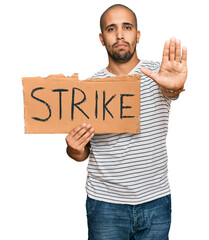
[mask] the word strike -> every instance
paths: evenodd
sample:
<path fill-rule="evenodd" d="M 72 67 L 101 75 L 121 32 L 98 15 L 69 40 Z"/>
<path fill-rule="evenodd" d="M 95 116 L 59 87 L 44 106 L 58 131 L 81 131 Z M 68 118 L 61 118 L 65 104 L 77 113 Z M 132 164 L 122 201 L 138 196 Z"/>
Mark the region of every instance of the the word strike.
<path fill-rule="evenodd" d="M 75 88 L 72 88 L 71 96 L 72 94 L 70 111 L 71 115 L 71 120 L 75 120 L 75 108 L 81 112 L 87 119 L 91 119 L 90 118 L 87 112 L 86 112 L 82 109 L 82 105 L 87 99 L 85 92 L 78 88 L 74 87 Z M 108 107 L 115 98 L 116 94 L 111 96 L 110 98 L 107 98 L 106 93 L 107 92 L 103 91 L 100 97 L 97 90 L 95 91 L 94 102 L 95 109 L 94 112 L 94 116 L 97 120 L 98 116 L 98 107 L 99 109 L 98 99 L 102 97 L 102 115 L 103 120 L 105 120 L 107 113 L 111 118 L 115 119 L 112 113 L 109 109 Z M 52 110 L 50 106 L 46 101 L 35 96 L 38 91 L 42 91 L 46 88 L 42 87 L 37 87 L 31 91 L 31 97 L 37 101 L 41 102 L 42 103 L 46 106 L 48 112 L 48 116 L 46 118 L 32 117 L 35 120 L 45 122 L 49 120 L 51 118 L 52 114 Z M 124 100 L 125 98 L 129 98 L 134 96 L 134 94 L 120 94 L 119 98 L 120 98 L 119 106 L 120 110 L 120 117 L 121 119 L 126 118 L 133 118 L 136 116 L 128 115 L 124 115 L 123 109 L 130 109 L 133 107 L 129 106 L 124 106 Z M 58 93 L 59 111 L 59 118 L 61 121 L 63 115 L 62 110 L 62 100 L 63 94 L 70 91 L 67 89 L 53 89 L 52 92 L 54 93 Z M 80 101 L 76 102 L 75 100 L 78 93 L 82 95 L 82 99 Z M 90 103 L 93 104 L 93 102 Z"/>

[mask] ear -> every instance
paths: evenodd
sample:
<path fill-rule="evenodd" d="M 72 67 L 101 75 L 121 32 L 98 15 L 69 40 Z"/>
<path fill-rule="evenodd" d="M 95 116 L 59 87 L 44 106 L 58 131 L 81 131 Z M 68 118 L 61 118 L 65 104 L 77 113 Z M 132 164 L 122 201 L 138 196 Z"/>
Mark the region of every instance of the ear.
<path fill-rule="evenodd" d="M 101 32 L 99 35 L 100 42 L 101 41 L 103 47 L 105 45 L 104 42 L 103 36 Z"/>
<path fill-rule="evenodd" d="M 139 41 L 141 34 L 139 30 L 137 30 L 137 43 L 139 43 Z"/>

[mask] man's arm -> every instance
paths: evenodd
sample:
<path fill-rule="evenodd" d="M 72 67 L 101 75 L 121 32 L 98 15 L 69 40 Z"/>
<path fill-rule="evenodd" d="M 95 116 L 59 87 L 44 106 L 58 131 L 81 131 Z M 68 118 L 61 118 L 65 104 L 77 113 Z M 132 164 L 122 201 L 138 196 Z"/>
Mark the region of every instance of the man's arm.
<path fill-rule="evenodd" d="M 159 72 L 157 73 L 152 72 L 152 71 L 145 67 L 141 68 L 141 71 L 145 74 L 151 78 L 158 84 L 160 89 L 164 95 L 170 98 L 174 98 L 178 96 L 181 91 L 182 93 L 187 76 L 187 51 L 186 47 L 182 47 L 182 54 L 181 51 L 181 44 L 180 40 L 176 40 L 175 38 L 171 38 L 170 41 L 166 41 L 164 46 L 162 62 Z"/>
<path fill-rule="evenodd" d="M 82 125 L 78 126 L 72 130 L 70 132 L 67 136 L 66 138 L 67 148 L 67 152 L 68 156 L 77 161 L 83 161 L 87 159 L 89 155 L 90 151 L 90 140 L 93 138 L 94 134 L 94 130 L 89 123 L 88 125 L 84 123 Z"/>
<path fill-rule="evenodd" d="M 182 88 L 176 91 L 172 91 L 165 88 L 161 86 L 159 86 L 159 88 L 163 94 L 167 97 L 171 99 L 175 99 L 178 98 L 179 94 L 183 91 L 185 91 L 184 88 Z"/>

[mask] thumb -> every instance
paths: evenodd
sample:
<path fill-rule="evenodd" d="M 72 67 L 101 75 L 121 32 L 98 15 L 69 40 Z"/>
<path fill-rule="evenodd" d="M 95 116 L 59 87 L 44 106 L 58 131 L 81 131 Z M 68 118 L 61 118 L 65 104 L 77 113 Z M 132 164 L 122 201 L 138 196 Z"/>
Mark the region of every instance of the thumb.
<path fill-rule="evenodd" d="M 155 73 L 149 69 L 145 67 L 143 67 L 140 69 L 142 73 L 143 73 L 152 79 L 158 84 L 159 84 L 159 78 L 158 74 Z"/>

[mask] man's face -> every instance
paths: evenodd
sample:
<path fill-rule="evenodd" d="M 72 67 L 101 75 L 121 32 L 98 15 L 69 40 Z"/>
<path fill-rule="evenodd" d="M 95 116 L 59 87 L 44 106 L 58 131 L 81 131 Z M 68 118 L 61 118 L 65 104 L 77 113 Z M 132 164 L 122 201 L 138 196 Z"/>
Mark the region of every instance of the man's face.
<path fill-rule="evenodd" d="M 127 62 L 132 58 L 134 54 L 136 49 L 136 45 L 139 41 L 140 33 L 136 28 L 133 14 L 127 9 L 118 7 L 111 9 L 105 14 L 103 24 L 103 33 L 100 34 L 100 38 L 102 45 L 106 47 L 108 54 L 114 61 L 122 63 Z"/>

